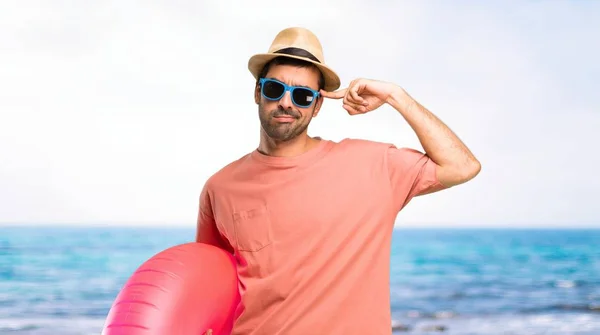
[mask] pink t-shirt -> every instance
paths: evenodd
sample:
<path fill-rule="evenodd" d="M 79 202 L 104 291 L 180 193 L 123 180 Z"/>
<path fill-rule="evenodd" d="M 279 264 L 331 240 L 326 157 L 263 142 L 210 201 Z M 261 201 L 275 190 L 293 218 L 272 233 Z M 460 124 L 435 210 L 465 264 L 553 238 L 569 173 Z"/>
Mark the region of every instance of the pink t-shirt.
<path fill-rule="evenodd" d="M 366 140 L 346 139 L 338 143 L 322 139 L 317 147 L 297 157 L 270 157 L 255 151 L 231 163 L 209 178 L 201 193 L 198 223 L 198 233 L 202 241 L 216 245 L 232 252 L 237 260 L 242 305 L 232 334 L 304 335 L 311 334 L 391 334 L 391 319 L 389 281 L 390 247 L 393 226 L 398 212 L 416 195 L 443 187 L 436 178 L 435 165 L 427 156 L 418 151 Z"/>

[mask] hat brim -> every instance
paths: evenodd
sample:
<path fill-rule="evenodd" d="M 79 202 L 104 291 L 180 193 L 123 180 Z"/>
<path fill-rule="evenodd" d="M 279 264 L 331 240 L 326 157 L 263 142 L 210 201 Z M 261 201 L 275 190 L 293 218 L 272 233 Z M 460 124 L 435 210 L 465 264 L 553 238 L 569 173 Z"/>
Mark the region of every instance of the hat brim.
<path fill-rule="evenodd" d="M 315 65 L 321 72 L 324 78 L 324 90 L 329 92 L 337 90 L 341 85 L 339 76 L 332 69 L 325 65 L 307 58 L 293 55 L 270 53 L 260 53 L 252 56 L 248 62 L 248 68 L 255 79 L 257 79 L 261 71 L 268 62 L 277 57 L 286 57 L 306 61 Z"/>

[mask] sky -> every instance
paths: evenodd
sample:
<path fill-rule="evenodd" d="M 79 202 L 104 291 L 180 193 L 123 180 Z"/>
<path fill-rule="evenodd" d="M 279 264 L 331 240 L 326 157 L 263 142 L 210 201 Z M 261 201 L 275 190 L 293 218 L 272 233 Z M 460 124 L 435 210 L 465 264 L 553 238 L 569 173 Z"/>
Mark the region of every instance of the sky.
<path fill-rule="evenodd" d="M 472 181 L 448 190 L 415 199 L 398 215 L 398 226 L 565 227 L 582 226 L 600 227 L 600 157 L 598 153 L 600 121 L 600 42 L 600 1 L 314 1 L 293 2 L 237 1 L 21 1 L 0 4 L 0 224 L 147 225 L 195 226 L 199 193 L 206 179 L 223 166 L 256 148 L 260 126 L 253 98 L 254 80 L 246 68 L 250 55 L 266 51 L 277 33 L 288 26 L 302 26 L 316 33 L 324 47 L 325 61 L 340 74 L 343 86 L 360 77 L 395 82 L 440 118 L 464 141 L 482 163 L 481 173 Z M 361 138 L 421 149 L 417 137 L 398 112 L 386 106 L 365 115 L 349 116 L 338 101 L 326 101 L 319 116 L 310 126 L 309 134 L 337 141 L 346 138 Z"/>

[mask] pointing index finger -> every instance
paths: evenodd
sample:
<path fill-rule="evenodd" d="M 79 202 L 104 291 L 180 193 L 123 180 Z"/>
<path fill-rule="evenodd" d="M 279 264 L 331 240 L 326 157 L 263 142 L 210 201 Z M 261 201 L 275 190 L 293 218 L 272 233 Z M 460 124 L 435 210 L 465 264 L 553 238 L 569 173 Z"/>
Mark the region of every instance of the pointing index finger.
<path fill-rule="evenodd" d="M 321 95 L 326 98 L 337 99 L 343 98 L 345 95 L 348 89 L 346 88 L 344 88 L 344 89 L 332 92 L 328 92 L 323 90 L 321 90 Z"/>

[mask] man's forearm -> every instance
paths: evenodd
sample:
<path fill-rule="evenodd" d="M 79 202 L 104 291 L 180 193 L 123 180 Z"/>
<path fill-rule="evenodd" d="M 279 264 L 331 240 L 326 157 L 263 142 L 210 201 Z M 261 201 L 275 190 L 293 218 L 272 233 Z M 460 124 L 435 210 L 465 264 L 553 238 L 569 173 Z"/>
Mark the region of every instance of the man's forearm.
<path fill-rule="evenodd" d="M 447 126 L 436 116 L 421 105 L 406 92 L 402 88 L 398 88 L 395 92 L 390 95 L 387 102 L 400 113 L 415 132 L 427 155 L 438 165 L 437 174 L 441 183 L 448 187 L 463 183 L 475 177 L 479 172 L 481 168 L 480 163 L 466 146 L 454 133 L 451 129 Z"/>

